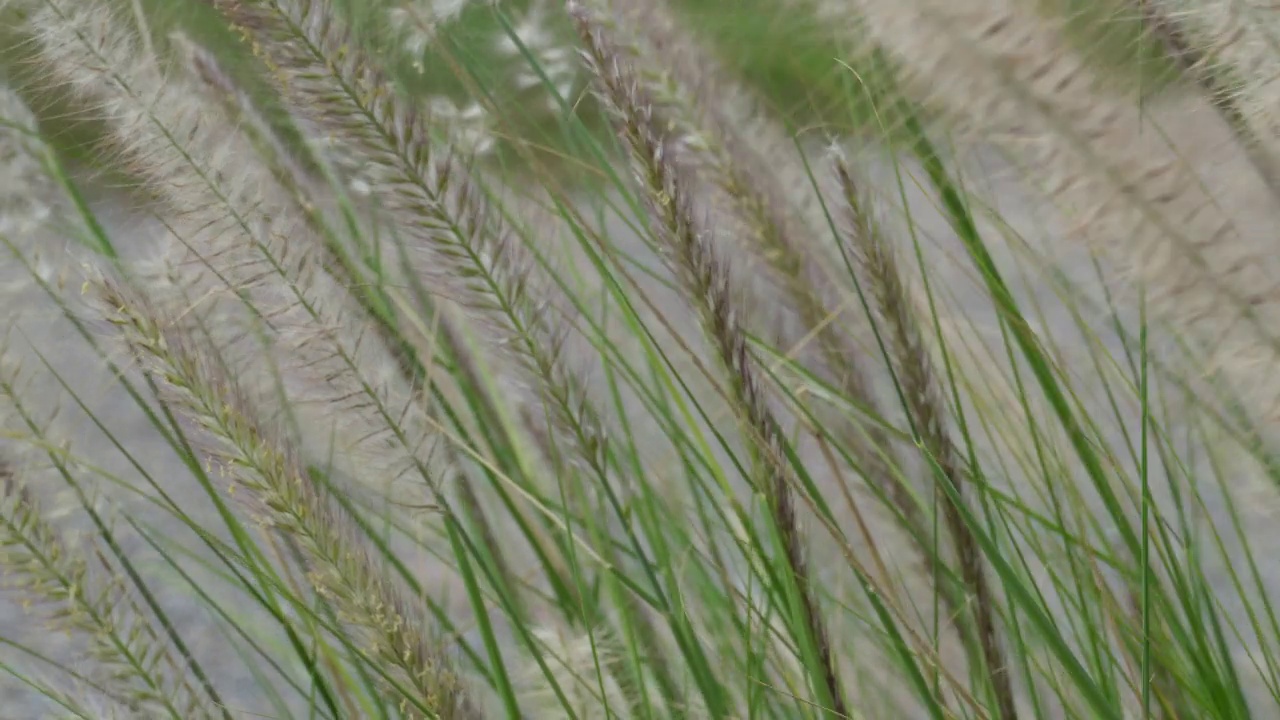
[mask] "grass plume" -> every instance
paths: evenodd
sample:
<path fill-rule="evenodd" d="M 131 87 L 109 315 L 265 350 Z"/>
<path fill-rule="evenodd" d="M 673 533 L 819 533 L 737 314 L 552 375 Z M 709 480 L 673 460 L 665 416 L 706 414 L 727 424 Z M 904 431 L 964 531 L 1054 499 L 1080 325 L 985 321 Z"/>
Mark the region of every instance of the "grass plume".
<path fill-rule="evenodd" d="M 12 716 L 363 718 L 974 718 L 1039 720 L 1269 717 L 1280 704 L 1280 622 L 1275 611 L 1276 383 L 1273 142 L 1275 11 L 1239 0 L 736 0 L 211 0 L 0 0 L 0 354 L 24 368 L 22 384 L 0 377 L 9 423 L 0 428 L 1 694 Z"/>
<path fill-rule="evenodd" d="M 753 443 L 759 452 L 758 489 L 764 495 L 782 542 L 788 570 L 797 588 L 806 638 L 802 641 L 818 654 L 818 676 L 815 680 L 823 685 L 824 707 L 838 717 L 848 714 L 836 671 L 830 637 L 825 628 L 808 571 L 793 500 L 797 482 L 789 473 L 781 429 L 768 407 L 730 295 L 726 269 L 720 265 L 695 221 L 694 206 L 668 156 L 667 140 L 657 132 L 652 116 L 652 102 L 642 94 L 635 80 L 599 28 L 575 1 L 567 6 L 579 25 L 591 68 L 601 86 L 601 94 L 612 111 L 619 136 L 631 152 L 635 172 L 666 253 L 680 275 L 727 372 L 733 398 Z"/>

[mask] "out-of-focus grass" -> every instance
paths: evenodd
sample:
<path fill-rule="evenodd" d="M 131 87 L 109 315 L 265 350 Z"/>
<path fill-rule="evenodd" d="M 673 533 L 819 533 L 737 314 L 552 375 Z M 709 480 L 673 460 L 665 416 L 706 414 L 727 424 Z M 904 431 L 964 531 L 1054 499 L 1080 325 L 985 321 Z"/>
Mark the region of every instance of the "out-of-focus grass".
<path fill-rule="evenodd" d="M 849 86 L 859 81 L 874 90 L 882 82 L 872 63 L 847 69 L 851 62 L 836 40 L 846 30 L 824 27 L 815 17 L 779 0 L 680 0 L 675 3 L 692 30 L 709 42 L 726 63 L 793 131 L 842 136 L 867 130 L 878 136 L 886 129 L 869 99 L 878 94 Z M 563 108 L 572 107 L 579 115 L 593 104 L 580 80 L 559 109 L 543 95 L 545 88 L 513 88 L 509 80 L 516 66 L 526 66 L 522 58 L 501 57 L 495 43 L 530 13 L 543 13 L 548 28 L 568 41 L 571 32 L 558 11 L 558 0 L 504 0 L 496 5 L 474 2 L 442 31 L 441 42 L 432 43 L 420 64 L 392 63 L 405 90 L 422 97 L 449 96 L 461 105 L 478 99 L 503 124 L 494 131 L 500 143 L 497 157 L 511 160 L 529 155 L 511 152 L 515 144 L 536 156 L 545 169 L 570 170 L 579 161 L 562 128 Z M 1044 12 L 1064 17 L 1089 58 L 1108 67 L 1107 77 L 1129 91 L 1154 92 L 1172 77 L 1172 66 L 1145 35 L 1140 21 L 1117 0 L 1043 0 Z M 139 10 L 157 43 L 163 45 L 168 32 L 180 28 L 196 41 L 216 51 L 229 71 L 260 100 L 267 99 L 260 76 L 250 70 L 256 61 L 241 41 L 211 9 L 196 0 L 114 0 L 122 13 L 136 17 Z M 96 128 L 79 119 L 62 97 L 45 96 L 37 103 L 48 134 L 62 151 L 82 162 L 95 157 Z M 343 0 L 344 10 L 373 45 L 390 42 L 387 9 L 416 0 Z M 23 79 L 22 40 L 0 30 L 0 71 Z M 605 129 L 592 112 L 585 115 L 600 132 Z"/>

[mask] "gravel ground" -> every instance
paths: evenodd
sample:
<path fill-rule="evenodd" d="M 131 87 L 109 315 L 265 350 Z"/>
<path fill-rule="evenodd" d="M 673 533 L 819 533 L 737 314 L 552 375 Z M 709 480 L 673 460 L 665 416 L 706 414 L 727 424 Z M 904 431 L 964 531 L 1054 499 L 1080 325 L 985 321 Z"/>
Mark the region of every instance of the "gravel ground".
<path fill-rule="evenodd" d="M 11 356 L 20 360 L 31 383 L 23 395 L 39 413 L 48 414 L 58 380 L 42 367 L 35 349 L 128 447 L 135 460 L 178 497 L 189 498 L 195 516 L 213 518 L 195 483 L 97 358 L 38 289 L 20 281 L 21 274 L 11 265 L 0 265 L 4 294 L 0 296 L 0 311 L 18 319 Z M 1231 191 L 1222 197 L 1257 242 L 1273 242 L 1267 231 L 1279 226 L 1273 203 L 1212 113 L 1196 103 L 1177 101 L 1154 113 L 1211 183 L 1224 180 Z M 1066 238 L 1067 223 L 1033 201 L 1005 165 L 979 151 L 964 159 L 982 185 L 977 189 L 1032 248 L 1054 257 L 1061 273 L 1098 293 L 1088 257 Z M 905 192 L 935 268 L 934 280 L 950 297 L 943 311 L 952 318 L 973 318 L 976 329 L 957 323 L 953 329 L 967 337 L 994 343 L 998 337 L 987 298 L 976 290 L 959 244 L 924 193 L 910 184 Z M 217 622 L 190 595 L 181 582 L 160 581 L 161 600 L 216 677 L 236 718 L 269 711 L 251 676 L 220 635 Z M 58 418 L 60 431 L 73 441 L 75 452 L 132 483 L 140 474 L 81 410 L 65 406 Z M 1045 321 L 1041 331 L 1053 337 L 1081 337 L 1069 310 L 1041 275 L 1021 267 L 1015 252 L 1003 246 L 1000 260 L 1025 299 L 1042 303 Z M 1233 479 L 1246 500 L 1243 519 L 1246 534 L 1258 549 L 1280 542 L 1280 524 L 1275 523 L 1276 497 L 1244 466 Z M 17 604 L 0 598 L 0 624 L 3 634 L 58 657 L 78 657 L 67 638 L 51 634 Z M 133 253 L 144 254 L 157 229 L 106 194 L 98 202 L 106 223 Z M 14 679 L 0 676 L 0 718 L 19 720 L 44 716 L 35 696 Z M 153 524 L 159 535 L 190 540 L 185 530 L 122 491 L 103 489 L 119 506 Z M 1085 396 L 1100 396 L 1083 347 L 1064 340 L 1063 361 L 1082 377 Z M 61 508 L 69 504 L 61 481 L 47 471 L 39 471 L 40 489 L 50 507 Z M 154 555 L 127 532 L 123 542 L 145 571 L 166 575 Z M 1264 553 L 1257 559 L 1270 591 L 1280 591 L 1280 553 Z M 0 648 L 0 660 L 28 672 L 41 666 L 13 648 Z M 891 197 L 893 185 L 889 164 L 880 159 L 873 163 L 882 190 Z M 1206 489 L 1206 510 L 1215 520 L 1226 520 L 1222 497 Z M 51 237 L 31 237 L 30 243 L 53 259 L 63 250 Z M 461 589 L 439 586 L 462 616 L 467 612 Z M 57 518 L 72 531 L 90 530 L 81 513 Z M 1209 572 L 1226 586 L 1228 564 L 1211 558 Z M 1239 621 L 1245 621 L 1240 601 L 1224 591 L 1223 602 Z M 1101 322 L 1093 325 L 1100 339 L 1114 349 L 1117 341 Z M 1168 497 L 1167 482 L 1154 482 L 1159 498 Z M 206 586 L 229 597 L 220 583 L 209 581 Z M 1248 678 L 1251 668 L 1242 654 L 1241 668 Z M 66 294 L 76 300 L 74 282 Z M 618 224 L 619 238 L 628 232 Z"/>

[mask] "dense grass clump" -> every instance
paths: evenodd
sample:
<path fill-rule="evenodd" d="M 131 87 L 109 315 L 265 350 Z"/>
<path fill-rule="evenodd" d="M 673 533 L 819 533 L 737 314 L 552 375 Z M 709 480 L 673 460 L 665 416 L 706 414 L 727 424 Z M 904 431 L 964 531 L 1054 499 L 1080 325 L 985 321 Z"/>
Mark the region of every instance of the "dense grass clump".
<path fill-rule="evenodd" d="M 1280 711 L 1280 558 L 1275 558 L 1280 402 L 1277 155 L 1280 151 L 1280 10 L 1241 0 L 743 0 L 0 0 L 0 670 L 0 716 L 102 718 L 1107 718 L 1267 718 Z"/>

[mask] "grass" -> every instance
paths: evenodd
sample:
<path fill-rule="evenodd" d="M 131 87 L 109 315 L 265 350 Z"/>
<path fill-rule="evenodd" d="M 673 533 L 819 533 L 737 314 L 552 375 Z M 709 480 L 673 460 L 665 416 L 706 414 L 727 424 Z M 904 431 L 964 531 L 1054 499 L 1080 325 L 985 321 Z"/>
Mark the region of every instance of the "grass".
<path fill-rule="evenodd" d="M 0 235 L 7 329 L 0 342 L 0 548 L 4 690 L 22 694 L 19 716 L 218 718 L 1267 718 L 1280 701 L 1280 635 L 1266 513 L 1276 503 L 1274 276 L 1267 240 L 1277 113 L 1268 79 L 1272 10 L 1243 21 L 1219 0 L 1040 4 L 1015 0 L 752 0 L 459 2 L 416 0 L 0 0 Z"/>

